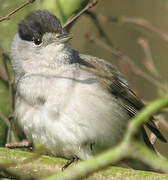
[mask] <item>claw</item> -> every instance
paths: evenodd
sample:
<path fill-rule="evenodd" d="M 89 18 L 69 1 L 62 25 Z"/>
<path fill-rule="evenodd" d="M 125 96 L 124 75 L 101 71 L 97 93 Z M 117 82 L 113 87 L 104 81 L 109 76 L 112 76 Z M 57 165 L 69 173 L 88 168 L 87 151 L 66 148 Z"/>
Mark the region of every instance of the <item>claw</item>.
<path fill-rule="evenodd" d="M 66 162 L 62 168 L 62 170 L 65 170 L 68 166 L 74 162 L 76 162 L 80 159 L 76 156 L 73 157 Z"/>

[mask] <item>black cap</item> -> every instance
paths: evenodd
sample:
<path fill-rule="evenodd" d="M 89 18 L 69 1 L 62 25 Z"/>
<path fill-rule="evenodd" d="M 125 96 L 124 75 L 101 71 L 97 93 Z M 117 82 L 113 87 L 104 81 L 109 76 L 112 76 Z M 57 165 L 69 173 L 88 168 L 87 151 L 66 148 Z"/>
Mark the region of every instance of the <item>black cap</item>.
<path fill-rule="evenodd" d="M 32 41 L 34 39 L 41 39 L 44 34 L 44 33 L 49 32 L 62 33 L 63 31 L 61 24 L 58 18 L 46 10 L 38 10 L 32 12 L 25 17 L 25 19 L 23 19 L 19 25 L 18 29 L 19 35 L 22 40 Z"/>

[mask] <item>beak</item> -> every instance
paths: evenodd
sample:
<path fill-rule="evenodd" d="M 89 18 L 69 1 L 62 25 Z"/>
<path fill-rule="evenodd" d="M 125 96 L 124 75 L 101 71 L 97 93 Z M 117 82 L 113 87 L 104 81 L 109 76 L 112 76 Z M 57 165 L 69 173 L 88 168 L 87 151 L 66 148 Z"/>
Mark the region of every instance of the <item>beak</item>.
<path fill-rule="evenodd" d="M 69 33 L 63 33 L 65 34 L 60 34 L 62 35 L 58 36 L 58 39 L 59 43 L 65 43 L 69 41 L 71 38 L 72 40 L 73 35 Z"/>

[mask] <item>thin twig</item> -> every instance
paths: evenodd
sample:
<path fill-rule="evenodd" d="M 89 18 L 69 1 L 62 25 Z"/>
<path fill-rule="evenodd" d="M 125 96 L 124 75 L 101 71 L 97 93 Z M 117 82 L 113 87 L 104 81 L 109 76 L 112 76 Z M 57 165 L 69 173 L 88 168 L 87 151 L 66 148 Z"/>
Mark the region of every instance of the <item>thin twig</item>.
<path fill-rule="evenodd" d="M 11 109 L 10 107 L 11 111 L 11 114 L 13 114 L 14 110 L 14 88 L 12 83 L 11 80 L 7 64 L 7 58 L 5 54 L 3 54 L 3 56 L 2 61 L 6 76 L 7 76 L 9 87 L 10 102 Z"/>
<path fill-rule="evenodd" d="M 112 42 L 111 42 L 109 37 L 107 36 L 100 23 L 98 17 L 97 19 L 97 14 L 94 12 L 90 10 L 91 11 L 88 10 L 84 12 L 86 13 L 85 14 L 89 16 L 87 17 L 90 17 L 92 21 L 95 25 L 99 32 L 99 35 L 104 38 L 105 42 L 111 46 L 113 46 Z"/>
<path fill-rule="evenodd" d="M 41 8 L 41 0 L 37 0 L 36 6 L 38 10 L 39 9 Z"/>
<path fill-rule="evenodd" d="M 7 76 L 7 81 L 9 82 L 10 81 L 10 77 L 8 68 L 5 55 L 3 53 L 2 56 L 3 54 L 2 61 L 5 73 L 6 78 Z"/>
<path fill-rule="evenodd" d="M 94 36 L 93 35 L 89 35 L 88 33 L 85 34 L 86 38 L 87 38 L 91 41 L 95 42 L 97 44 L 107 50 L 111 53 L 117 57 L 119 57 L 123 55 L 119 48 L 114 48 L 110 46 L 104 42 L 100 40 Z"/>
<path fill-rule="evenodd" d="M 139 41 L 138 42 L 141 46 L 144 52 L 145 56 L 144 62 L 143 62 L 146 68 L 156 77 L 161 80 L 163 79 L 162 77 L 155 66 L 153 60 L 151 52 L 149 45 L 149 44 L 148 40 L 144 39 L 145 38 L 141 38 L 137 40 Z"/>
<path fill-rule="evenodd" d="M 8 118 L 0 111 L 0 119 L 1 119 L 5 122 L 8 127 L 10 127 L 10 122 Z"/>
<path fill-rule="evenodd" d="M 1 79 L 6 82 L 8 82 L 8 77 L 2 73 L 0 71 L 0 79 Z"/>
<path fill-rule="evenodd" d="M 142 26 L 147 29 L 155 33 L 165 41 L 168 41 L 168 34 L 162 31 L 158 28 L 153 25 L 148 21 L 146 19 L 134 17 L 123 16 L 121 17 L 107 17 L 101 14 L 99 14 L 99 18 L 101 18 L 104 22 L 108 23 L 106 22 L 122 23 L 130 23 Z"/>
<path fill-rule="evenodd" d="M 9 52 L 7 51 L 6 50 L 0 43 L 0 48 L 2 51 L 4 53 L 8 55 L 9 55 Z"/>
<path fill-rule="evenodd" d="M 165 117 L 164 119 L 163 117 L 159 119 L 162 124 L 163 124 L 166 129 L 168 129 L 168 123 L 165 119 Z"/>
<path fill-rule="evenodd" d="M 2 61 L 5 73 L 6 77 L 7 76 L 9 88 L 10 102 L 10 116 L 13 115 L 14 111 L 14 89 L 13 85 L 11 81 L 10 74 L 8 68 L 7 62 L 8 56 L 7 58 L 6 54 L 3 53 L 2 56 L 3 54 Z M 7 142 L 10 142 L 11 133 L 12 131 L 12 135 L 14 139 L 15 139 L 15 138 L 12 128 L 11 122 L 12 118 L 8 118 L 10 125 L 8 127 Z"/>
<path fill-rule="evenodd" d="M 97 4 L 98 2 L 98 0 L 90 0 L 90 1 L 86 6 L 86 7 L 79 12 L 79 13 L 74 16 L 74 15 L 67 20 L 67 21 L 63 26 L 64 29 L 66 27 L 70 24 L 80 16 L 86 11 L 90 8 L 91 8 Z"/>
<path fill-rule="evenodd" d="M 11 16 L 21 9 L 30 4 L 36 1 L 34 0 L 29 0 L 17 8 L 13 11 L 8 14 L 7 16 L 0 18 L 0 22 L 5 20 L 9 20 L 10 16 Z"/>
<path fill-rule="evenodd" d="M 16 142 L 17 140 L 15 136 L 15 134 L 12 128 L 12 125 L 10 120 L 10 125 L 8 129 L 7 137 L 6 140 L 7 138 L 6 142 L 9 143 L 12 141 L 12 142 Z"/>
<path fill-rule="evenodd" d="M 95 42 L 95 43 L 104 48 L 114 55 L 118 58 L 119 58 L 123 61 L 127 62 L 128 66 L 130 66 L 130 70 L 131 69 L 134 74 L 135 72 L 135 74 L 140 76 L 152 83 L 156 86 L 161 88 L 165 91 L 167 92 L 168 91 L 168 87 L 164 84 L 158 80 L 153 78 L 153 77 L 149 75 L 139 68 L 130 58 L 126 55 L 117 47 L 112 47 L 105 43 L 101 41 L 92 35 L 93 36 L 91 36 L 87 34 L 88 39 Z"/>
<path fill-rule="evenodd" d="M 124 16 L 126 17 L 121 17 L 120 20 L 121 23 L 131 23 L 136 24 L 142 26 L 151 31 L 159 35 L 163 40 L 168 41 L 168 34 L 163 32 L 159 29 L 153 25 L 148 21 L 146 19 L 140 18 L 128 17 Z"/>

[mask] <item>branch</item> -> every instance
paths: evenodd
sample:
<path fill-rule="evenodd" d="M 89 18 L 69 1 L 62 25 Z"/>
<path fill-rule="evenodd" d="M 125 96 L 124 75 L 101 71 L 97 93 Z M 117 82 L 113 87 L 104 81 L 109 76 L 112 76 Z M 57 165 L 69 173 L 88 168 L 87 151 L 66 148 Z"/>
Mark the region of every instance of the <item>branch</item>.
<path fill-rule="evenodd" d="M 43 176 L 47 177 L 47 174 L 53 174 L 51 173 L 61 172 L 61 168 L 65 162 L 65 160 L 58 158 L 46 156 L 40 156 L 40 157 L 33 160 L 31 159 L 33 159 L 36 155 L 35 153 L 23 152 L 23 151 L 7 149 L 5 148 L 0 148 L 0 165 L 1 175 L 2 175 L 9 178 L 18 176 L 16 177 L 19 179 L 33 179 L 38 178 Z M 141 179 L 146 180 L 151 179 L 155 177 L 156 178 L 157 176 L 157 180 L 162 180 L 166 178 L 167 176 L 163 174 L 148 172 L 141 171 L 123 168 L 117 167 L 111 167 L 101 172 L 100 172 L 91 177 L 92 180 L 109 179 L 120 179 L 124 177 L 130 179 L 135 179 L 135 177 Z M 27 163 L 24 161 L 28 160 Z M 30 158 L 32 161 L 30 163 Z M 70 175 L 67 179 L 69 179 Z M 48 179 L 50 178 L 49 176 Z"/>
<path fill-rule="evenodd" d="M 60 171 L 61 167 L 65 161 L 61 159 L 56 158 L 47 156 L 37 156 L 39 155 L 35 153 L 25 152 L 22 151 L 4 148 L 0 148 L 0 166 L 1 174 L 6 175 L 4 176 L 10 177 L 9 174 L 13 176 L 12 177 L 20 177 L 20 179 L 26 179 L 35 178 L 43 176 L 46 176 L 47 174 L 51 174 L 51 173 Z"/>
<path fill-rule="evenodd" d="M 167 175 L 168 173 L 168 160 L 165 158 L 161 156 L 159 156 L 155 153 L 150 150 L 145 146 L 138 142 L 134 141 L 133 141 L 131 145 L 132 153 L 130 151 L 130 157 L 132 157 L 132 158 L 137 160 L 137 159 L 146 164 L 151 165 L 149 166 L 156 170 L 159 170 L 166 173 Z M 167 176 L 168 178 L 168 175 Z"/>
<path fill-rule="evenodd" d="M 67 20 L 67 21 L 63 26 L 63 28 L 65 28 L 80 16 L 90 8 L 91 8 L 97 4 L 98 0 L 90 0 L 90 1 L 86 6 L 86 7 L 79 12 L 79 13 L 74 16 L 74 15 Z"/>
<path fill-rule="evenodd" d="M 23 4 L 7 15 L 7 16 L 0 18 L 0 22 L 5 20 L 9 20 L 10 16 L 11 16 L 21 9 L 30 4 L 31 3 L 35 2 L 35 0 L 29 0 Z"/>

